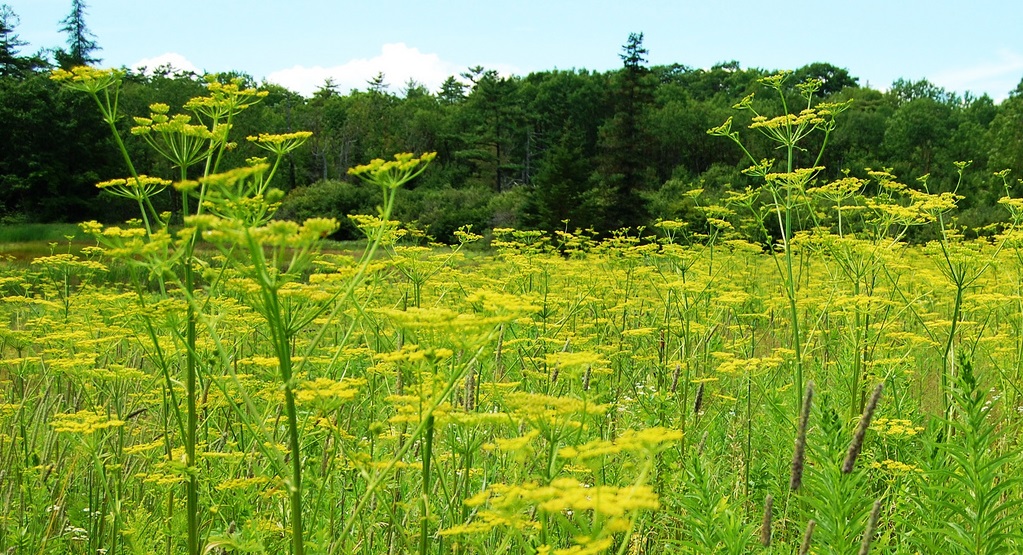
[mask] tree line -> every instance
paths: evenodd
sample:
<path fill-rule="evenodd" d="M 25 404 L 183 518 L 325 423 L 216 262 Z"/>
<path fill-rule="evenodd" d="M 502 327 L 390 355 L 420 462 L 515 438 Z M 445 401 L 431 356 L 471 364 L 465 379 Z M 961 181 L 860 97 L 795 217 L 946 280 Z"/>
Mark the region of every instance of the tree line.
<path fill-rule="evenodd" d="M 396 217 L 421 227 L 439 240 L 450 240 L 453 230 L 468 223 L 475 229 L 510 227 L 549 230 L 588 228 L 599 232 L 650 225 L 659 218 L 700 219 L 687 192 L 699 188 L 711 201 L 757 183 L 741 171 L 749 164 L 734 144 L 706 132 L 732 116 L 734 129 L 745 132 L 750 118 L 732 107 L 752 92 L 760 113 L 779 114 L 781 103 L 764 92 L 757 81 L 777 71 L 742 67 L 734 60 L 705 69 L 678 64 L 649 66 L 641 34 L 632 34 L 620 51 L 621 67 L 613 71 L 551 70 L 510 77 L 479 66 L 447 79 L 437 92 L 410 81 L 392 93 L 383 74 L 368 82 L 365 90 L 340 91 L 330 80 L 308 98 L 275 84 L 260 84 L 270 95 L 240 116 L 232 132 L 236 139 L 261 132 L 314 131 L 307 146 L 289 157 L 287 170 L 275 185 L 287 192 L 278 216 L 296 219 L 375 212 L 376 194 L 348 177 L 348 168 L 398 152 L 438 152 L 437 162 L 404 194 Z M 885 92 L 864 86 L 845 69 L 826 63 L 814 63 L 794 70 L 787 80 L 797 100 L 796 84 L 812 78 L 820 80 L 819 99 L 834 102 L 853 101 L 838 117 L 823 159 L 821 179 L 866 175 L 867 169 L 887 169 L 912 186 L 925 173 L 932 191 L 955 186 L 957 161 L 973 161 L 962 186 L 959 221 L 976 229 L 1001 217 L 995 201 L 1005 192 L 994 172 L 1009 168 L 1014 176 L 1023 177 L 1023 82 L 1000 104 L 988 96 L 958 95 L 925 81 L 898 80 Z M 51 68 L 96 63 L 98 47 L 83 22 L 85 4 L 76 0 L 65 24 L 69 48 L 25 56 L 15 30 L 18 18 L 4 5 L 0 10 L 0 222 L 43 222 L 93 218 L 109 221 L 128 217 L 132 208 L 98 192 L 94 183 L 126 174 L 118 153 L 88 98 L 63 91 L 48 78 Z M 205 76 L 158 67 L 146 72 L 128 71 L 120 101 L 125 112 L 145 116 L 151 103 L 162 102 L 179 111 L 187 99 L 204 94 Z M 131 121 L 121 121 L 122 130 L 144 174 L 171 177 L 178 173 L 129 135 Z M 770 143 L 748 132 L 751 151 L 770 158 Z M 231 154 L 238 163 L 257 154 L 243 139 Z M 215 77 L 240 78 L 249 86 L 259 85 L 243 72 Z M 355 236 L 353 227 L 343 227 L 339 238 Z"/>

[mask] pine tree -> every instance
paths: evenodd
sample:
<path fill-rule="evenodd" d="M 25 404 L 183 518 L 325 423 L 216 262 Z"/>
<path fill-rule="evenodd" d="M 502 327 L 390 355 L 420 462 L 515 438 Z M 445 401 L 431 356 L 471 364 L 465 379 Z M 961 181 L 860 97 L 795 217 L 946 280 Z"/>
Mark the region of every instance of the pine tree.
<path fill-rule="evenodd" d="M 68 16 L 62 21 L 60 31 L 67 33 L 68 50 L 58 50 L 55 55 L 59 65 L 65 69 L 77 66 L 99 63 L 100 59 L 93 56 L 100 48 L 94 40 L 95 36 L 87 27 L 85 23 L 85 18 L 87 7 L 84 0 L 72 0 L 72 9 Z"/>
<path fill-rule="evenodd" d="M 465 92 L 466 86 L 453 76 L 449 76 L 442 84 L 438 98 L 442 104 L 451 105 L 459 103 L 465 100 Z"/>
<path fill-rule="evenodd" d="M 597 169 L 601 183 L 607 190 L 605 194 L 611 201 L 606 229 L 641 226 L 646 223 L 647 215 L 642 192 L 651 188 L 652 177 L 650 148 L 651 140 L 643 122 L 654 102 L 654 91 L 657 85 L 656 76 L 645 66 L 647 50 L 642 46 L 643 34 L 631 33 L 621 55 L 624 66 L 616 75 L 613 82 L 614 114 L 600 129 L 599 145 L 602 155 Z"/>
<path fill-rule="evenodd" d="M 7 4 L 0 4 L 0 77 L 19 76 L 32 66 L 32 60 L 18 56 L 18 49 L 26 44 L 13 31 L 19 22 L 19 18 Z"/>

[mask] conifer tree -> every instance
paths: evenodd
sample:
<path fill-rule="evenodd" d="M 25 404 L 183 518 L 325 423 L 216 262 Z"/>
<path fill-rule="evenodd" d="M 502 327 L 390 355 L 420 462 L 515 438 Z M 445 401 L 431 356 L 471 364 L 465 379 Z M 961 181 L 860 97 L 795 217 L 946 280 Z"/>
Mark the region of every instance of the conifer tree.
<path fill-rule="evenodd" d="M 85 21 L 87 6 L 84 0 L 72 0 L 72 10 L 65 19 L 61 21 L 61 31 L 67 34 L 67 50 L 60 49 L 55 54 L 56 60 L 61 67 L 66 69 L 71 67 L 94 64 L 101 60 L 92 54 L 101 49 L 94 40 L 95 36 L 87 27 Z"/>
<path fill-rule="evenodd" d="M 652 177 L 649 146 L 651 142 L 644 121 L 652 105 L 657 84 L 655 75 L 645 66 L 648 50 L 643 47 L 643 33 L 631 33 L 621 55 L 624 66 L 615 76 L 612 87 L 614 115 L 601 126 L 599 144 L 602 155 L 597 169 L 608 205 L 608 220 L 605 224 L 608 229 L 644 225 L 647 219 L 642 192 L 650 188 Z"/>
<path fill-rule="evenodd" d="M 32 65 L 31 60 L 18 56 L 18 49 L 26 44 L 13 31 L 19 22 L 19 18 L 7 4 L 0 4 L 0 77 L 19 76 Z"/>

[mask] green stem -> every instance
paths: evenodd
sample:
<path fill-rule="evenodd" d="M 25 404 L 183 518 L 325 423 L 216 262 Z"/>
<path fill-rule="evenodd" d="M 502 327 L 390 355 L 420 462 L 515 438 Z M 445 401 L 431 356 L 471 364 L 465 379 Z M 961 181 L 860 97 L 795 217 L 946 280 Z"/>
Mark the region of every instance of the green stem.
<path fill-rule="evenodd" d="M 853 345 L 854 358 L 852 362 L 852 375 L 850 393 L 850 420 L 855 420 L 856 416 L 862 412 L 862 407 L 859 406 L 859 399 L 862 397 L 860 393 L 860 378 L 862 374 L 861 347 L 861 337 L 860 333 L 861 323 L 861 313 L 857 307 L 854 317 L 854 347 Z M 854 284 L 854 296 L 858 298 L 860 291 L 860 283 L 858 275 Z"/>
<path fill-rule="evenodd" d="M 267 305 L 267 317 L 279 365 L 279 370 L 283 385 L 289 437 L 288 439 L 291 467 L 289 491 L 293 555 L 304 555 L 304 533 L 302 517 L 302 469 L 297 412 L 294 392 L 293 371 L 289 338 L 282 316 L 279 299 L 276 289 L 271 289 L 268 283 L 263 283 L 264 295 Z"/>
<path fill-rule="evenodd" d="M 198 478 L 195 464 L 198 414 L 196 400 L 197 396 L 196 325 L 196 313 L 192 304 L 188 303 L 186 311 L 186 416 L 186 467 L 188 471 L 188 481 L 186 487 L 186 505 L 188 553 L 192 555 L 199 555 L 200 549 L 198 515 L 199 511 L 198 500 Z M 190 256 L 186 255 L 184 269 L 186 290 L 191 294 L 194 290 L 194 278 Z"/>
<path fill-rule="evenodd" d="M 422 510 L 420 536 L 420 555 L 426 555 L 428 544 L 429 493 L 431 484 L 430 475 L 431 468 L 432 448 L 435 418 L 432 413 L 427 417 L 424 443 L 423 466 L 422 477 L 423 475 Z"/>
<path fill-rule="evenodd" d="M 954 363 L 950 360 L 956 334 L 958 330 L 958 323 L 962 307 L 963 293 L 964 288 L 961 284 L 957 283 L 956 292 L 949 335 L 943 353 L 941 381 L 941 390 L 943 414 L 948 418 L 951 405 L 949 401 L 949 386 L 950 376 L 955 373 Z"/>

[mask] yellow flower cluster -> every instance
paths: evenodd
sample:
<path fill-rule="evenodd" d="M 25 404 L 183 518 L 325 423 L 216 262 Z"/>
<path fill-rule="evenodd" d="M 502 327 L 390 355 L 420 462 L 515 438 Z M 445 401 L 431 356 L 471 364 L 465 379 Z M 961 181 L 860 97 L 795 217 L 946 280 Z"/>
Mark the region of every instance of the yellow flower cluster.
<path fill-rule="evenodd" d="M 639 430 L 626 430 L 614 441 L 600 439 L 591 441 L 582 445 L 565 447 L 559 450 L 559 455 L 564 458 L 572 458 L 582 461 L 624 452 L 643 452 L 651 455 L 664 449 L 666 443 L 677 441 L 683 439 L 683 433 L 679 430 L 673 430 L 661 427 L 653 427 Z"/>
<path fill-rule="evenodd" d="M 170 116 L 158 113 L 152 113 L 149 118 L 139 117 L 133 118 L 136 124 L 131 130 L 132 135 L 144 136 L 154 132 L 170 134 L 174 134 L 202 139 L 210 139 L 214 135 L 206 126 L 191 124 L 191 116 L 181 114 Z M 153 105 L 157 107 L 166 105 Z"/>
<path fill-rule="evenodd" d="M 348 173 L 370 183 L 379 185 L 385 188 L 395 189 L 419 175 L 436 156 L 436 152 L 429 152 L 416 157 L 411 153 L 395 154 L 394 160 L 388 161 L 381 159 L 374 159 L 368 164 L 350 168 Z"/>
<path fill-rule="evenodd" d="M 91 94 L 95 94 L 111 86 L 119 85 L 124 76 L 124 72 L 120 70 L 95 68 L 88 66 L 77 66 L 70 70 L 56 69 L 51 72 L 50 78 L 67 88 L 84 92 Z"/>
<path fill-rule="evenodd" d="M 185 108 L 207 117 L 216 122 L 221 120 L 231 114 L 236 113 L 258 102 L 270 93 L 266 91 L 259 91 L 253 88 L 242 88 L 242 79 L 234 79 L 227 83 L 222 83 L 216 80 L 216 76 L 209 76 L 207 83 L 208 96 L 192 98 L 185 104 Z"/>
<path fill-rule="evenodd" d="M 768 183 L 777 186 L 799 188 L 804 186 L 810 182 L 816 174 L 825 168 L 818 166 L 817 167 L 799 168 L 791 172 L 773 173 L 768 173 L 764 176 Z"/>
<path fill-rule="evenodd" d="M 777 354 L 773 356 L 765 357 L 759 357 L 739 358 L 730 353 L 719 352 L 721 353 L 712 353 L 713 357 L 723 360 L 718 366 L 717 371 L 724 374 L 738 376 L 754 375 L 759 375 L 767 371 L 777 368 L 785 362 L 785 358 Z"/>
<path fill-rule="evenodd" d="M 607 366 L 607 361 L 600 354 L 586 351 L 576 352 L 572 352 L 558 351 L 560 352 L 548 353 L 545 357 L 546 364 L 564 369 L 584 369 L 588 367 L 592 367 Z"/>
<path fill-rule="evenodd" d="M 144 175 L 140 175 L 136 177 L 112 179 L 95 184 L 97 188 L 121 197 L 140 200 L 156 194 L 162 191 L 172 183 L 168 180 Z"/>
<path fill-rule="evenodd" d="M 282 156 L 294 150 L 303 144 L 312 136 L 312 132 L 306 131 L 300 131 L 291 133 L 279 134 L 274 134 L 262 133 L 257 136 L 248 136 L 247 140 L 266 150 L 279 156 Z"/>
<path fill-rule="evenodd" d="M 513 511 L 535 506 L 538 510 L 548 513 L 561 513 L 567 511 L 588 511 L 609 517 L 621 517 L 636 510 L 657 510 L 660 506 L 658 497 L 651 487 L 642 485 L 621 487 L 601 485 L 590 485 L 571 478 L 558 478 L 545 486 L 530 482 L 519 484 L 494 484 L 480 493 L 464 501 L 468 507 L 480 507 L 486 505 L 493 511 L 500 513 L 509 509 Z"/>
<path fill-rule="evenodd" d="M 770 118 L 763 116 L 755 116 L 752 121 L 749 127 L 752 129 L 762 128 L 767 129 L 790 128 L 808 125 L 818 125 L 823 124 L 825 120 L 814 109 L 807 109 L 797 114 L 786 114 Z"/>
<path fill-rule="evenodd" d="M 604 414 L 610 406 L 605 404 L 598 404 L 566 396 L 553 396 L 521 391 L 509 393 L 504 397 L 504 401 L 516 414 L 530 418 L 540 417 L 550 419 L 564 419 L 571 416 L 587 414 L 592 415 Z"/>
<path fill-rule="evenodd" d="M 888 471 L 894 474 L 907 474 L 911 472 L 915 472 L 919 473 L 923 471 L 919 467 L 890 459 L 887 459 L 883 461 L 875 461 L 870 464 L 870 467 L 875 469 Z"/>
<path fill-rule="evenodd" d="M 919 426 L 914 426 L 911 421 L 903 419 L 878 418 L 874 420 L 870 428 L 882 435 L 892 437 L 911 437 L 916 435 L 925 429 Z"/>
<path fill-rule="evenodd" d="M 532 452 L 531 442 L 541 435 L 539 430 L 532 429 L 522 436 L 511 438 L 496 438 L 493 443 L 488 443 L 483 446 L 485 450 L 498 450 L 505 453 Z"/>
<path fill-rule="evenodd" d="M 91 435 L 98 431 L 123 426 L 125 422 L 119 419 L 110 417 L 104 413 L 101 406 L 94 409 L 87 409 L 72 413 L 63 413 L 54 415 L 50 423 L 52 428 L 59 433 L 77 434 L 87 436 Z"/>
<path fill-rule="evenodd" d="M 614 543 L 611 536 L 601 538 L 581 537 L 574 538 L 577 544 L 567 548 L 554 548 L 547 544 L 541 545 L 536 548 L 537 555 L 596 555 L 605 552 L 612 547 Z"/>
<path fill-rule="evenodd" d="M 302 383 L 295 391 L 296 402 L 303 403 L 325 405 L 331 406 L 354 399 L 358 392 L 358 388 L 365 384 L 365 380 L 352 378 L 338 380 L 322 377 Z"/>

